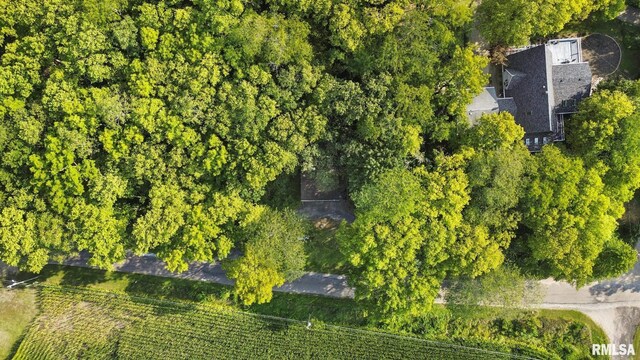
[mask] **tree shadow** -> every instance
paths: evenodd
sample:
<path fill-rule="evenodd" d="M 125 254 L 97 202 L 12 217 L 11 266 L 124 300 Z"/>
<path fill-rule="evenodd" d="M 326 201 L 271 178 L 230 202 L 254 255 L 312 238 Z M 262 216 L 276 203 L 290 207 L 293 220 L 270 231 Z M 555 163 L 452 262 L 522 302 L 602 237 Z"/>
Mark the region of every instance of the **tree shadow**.
<path fill-rule="evenodd" d="M 90 285 L 94 285 L 107 282 L 120 280 L 126 277 L 126 274 L 110 271 L 72 266 L 51 264 L 44 267 L 42 271 L 38 274 L 31 274 L 21 273 L 21 277 L 34 276 L 40 276 L 35 280 L 40 283 L 47 283 L 55 285 L 77 287 L 85 287 Z"/>

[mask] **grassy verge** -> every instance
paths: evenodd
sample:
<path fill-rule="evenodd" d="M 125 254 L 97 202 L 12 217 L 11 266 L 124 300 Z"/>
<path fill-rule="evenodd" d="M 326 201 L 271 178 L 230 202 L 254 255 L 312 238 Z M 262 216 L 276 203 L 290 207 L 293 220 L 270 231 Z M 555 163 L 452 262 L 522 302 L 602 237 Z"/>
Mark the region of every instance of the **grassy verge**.
<path fill-rule="evenodd" d="M 24 289 L 8 290 L 0 287 L 0 359 L 8 358 L 14 345 L 24 333 L 29 323 L 35 316 L 37 312 L 35 298 L 35 290 L 31 289 Z"/>
<path fill-rule="evenodd" d="M 539 311 L 541 316 L 548 319 L 563 320 L 569 322 L 581 323 L 586 325 L 589 329 L 593 343 L 600 344 L 606 344 L 610 342 L 606 334 L 591 318 L 581 312 L 570 310 L 554 310 L 544 309 Z"/>
<path fill-rule="evenodd" d="M 410 325 L 408 331 L 413 332 L 429 332 L 446 334 L 448 338 L 469 337 L 478 337 L 495 341 L 516 341 L 552 351 L 564 359 L 591 359 L 591 344 L 596 343 L 605 343 L 609 342 L 603 330 L 587 316 L 579 312 L 567 310 L 508 310 L 492 308 L 476 308 L 466 309 L 461 307 L 448 313 L 445 308 L 439 308 Z"/>
<path fill-rule="evenodd" d="M 199 303 L 220 304 L 237 307 L 243 310 L 261 314 L 291 318 L 299 320 L 306 320 L 310 317 L 325 322 L 346 325 L 358 326 L 364 324 L 362 314 L 351 299 L 336 299 L 318 296 L 281 293 L 275 292 L 271 303 L 254 305 L 247 307 L 238 305 L 231 300 L 231 287 L 214 283 L 127 273 L 113 272 L 83 268 L 54 265 L 47 265 L 42 272 L 40 280 L 42 284 L 50 286 L 67 286 L 80 287 L 103 291 L 119 292 L 137 296 L 146 296 L 162 300 L 195 302 Z"/>
<path fill-rule="evenodd" d="M 616 39 L 622 50 L 622 57 L 620 67 L 614 75 L 620 75 L 632 79 L 636 79 L 640 77 L 640 27 L 623 22 L 617 19 L 609 20 L 599 19 L 596 17 L 592 17 L 584 21 L 572 24 L 568 24 L 558 37 L 570 36 L 574 35 L 583 36 L 594 33 L 599 33 L 608 35 Z"/>

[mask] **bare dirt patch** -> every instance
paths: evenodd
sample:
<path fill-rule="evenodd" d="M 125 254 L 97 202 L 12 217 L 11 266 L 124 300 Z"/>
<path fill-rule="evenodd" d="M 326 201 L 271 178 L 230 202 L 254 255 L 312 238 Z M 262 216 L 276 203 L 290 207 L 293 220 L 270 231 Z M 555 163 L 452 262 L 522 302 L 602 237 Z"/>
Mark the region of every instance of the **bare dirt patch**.
<path fill-rule="evenodd" d="M 319 230 L 335 230 L 340 224 L 340 222 L 334 219 L 329 218 L 325 217 L 326 218 L 321 218 L 316 220 L 314 223 L 314 227 Z"/>
<path fill-rule="evenodd" d="M 616 72 L 620 64 L 622 56 L 621 49 L 615 39 L 607 35 L 601 34 L 591 34 L 582 39 L 583 58 L 585 62 L 589 62 L 594 77 L 599 78 L 603 78 Z"/>

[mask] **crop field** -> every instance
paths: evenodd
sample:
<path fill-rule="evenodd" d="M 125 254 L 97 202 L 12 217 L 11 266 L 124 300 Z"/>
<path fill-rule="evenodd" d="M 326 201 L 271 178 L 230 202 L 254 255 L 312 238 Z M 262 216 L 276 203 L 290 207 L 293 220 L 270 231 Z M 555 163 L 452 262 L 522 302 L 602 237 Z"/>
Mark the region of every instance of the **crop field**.
<path fill-rule="evenodd" d="M 283 359 L 495 359 L 555 358 L 530 349 L 506 347 L 489 351 L 443 342 L 428 341 L 411 337 L 312 323 L 310 328 L 303 322 L 246 313 L 224 308 L 206 307 L 184 303 L 171 303 L 119 294 L 64 287 L 43 287 L 40 291 L 40 313 L 32 324 L 13 359 L 150 359 L 254 359 L 258 358 Z"/>

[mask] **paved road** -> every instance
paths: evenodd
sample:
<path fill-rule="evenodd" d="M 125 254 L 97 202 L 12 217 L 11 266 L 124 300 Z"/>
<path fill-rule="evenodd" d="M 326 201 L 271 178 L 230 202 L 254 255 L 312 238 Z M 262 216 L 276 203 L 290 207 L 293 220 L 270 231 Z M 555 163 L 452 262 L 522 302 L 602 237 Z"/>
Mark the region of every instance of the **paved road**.
<path fill-rule="evenodd" d="M 625 10 L 618 15 L 617 18 L 622 21 L 638 26 L 640 26 L 640 9 L 631 6 L 627 6 Z"/>
<path fill-rule="evenodd" d="M 114 270 L 124 272 L 161 276 L 213 282 L 232 286 L 233 280 L 227 278 L 219 263 L 214 264 L 195 262 L 190 264 L 188 271 L 178 274 L 167 271 L 163 262 L 154 256 L 139 256 L 129 255 L 124 261 L 114 265 Z M 298 279 L 275 289 L 277 291 L 320 295 L 341 298 L 353 298 L 355 290 L 347 285 L 347 281 L 344 275 L 325 274 L 310 272 Z M 63 261 L 65 265 L 87 267 L 88 254 L 81 254 L 80 256 Z"/>
<path fill-rule="evenodd" d="M 559 282 L 548 279 L 541 282 L 546 293 L 541 307 L 552 309 L 569 309 L 581 311 L 589 316 L 603 328 L 612 343 L 621 344 L 632 344 L 636 328 L 640 325 L 640 260 L 631 271 L 617 278 L 593 283 L 580 289 L 576 289 L 565 282 Z M 640 251 L 640 242 L 635 248 Z M 622 359 L 625 357 L 614 357 L 614 359 Z M 640 348 L 636 352 L 640 353 Z"/>

